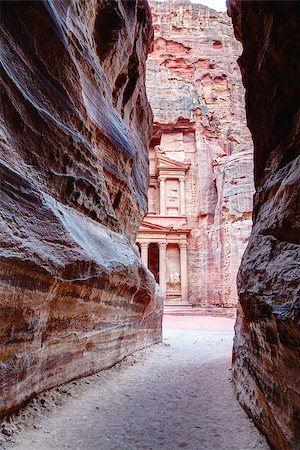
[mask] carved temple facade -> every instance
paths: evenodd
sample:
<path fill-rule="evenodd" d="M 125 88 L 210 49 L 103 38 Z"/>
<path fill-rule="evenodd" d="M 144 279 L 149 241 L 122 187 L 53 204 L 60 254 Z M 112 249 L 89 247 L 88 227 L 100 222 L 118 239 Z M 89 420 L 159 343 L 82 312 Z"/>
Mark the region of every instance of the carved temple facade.
<path fill-rule="evenodd" d="M 235 307 L 237 302 L 236 277 L 242 256 L 247 245 L 252 224 L 251 220 L 254 188 L 253 181 L 253 150 L 251 136 L 246 124 L 243 87 L 239 68 L 236 62 L 242 51 L 234 36 L 230 18 L 224 13 L 219 13 L 199 4 L 193 4 L 186 0 L 150 1 L 154 31 L 153 51 L 148 56 L 146 78 L 147 94 L 153 113 L 153 133 L 149 151 L 150 163 L 150 181 L 148 211 L 137 238 L 143 260 L 160 284 L 167 304 L 185 303 L 206 308 L 211 307 Z"/>
<path fill-rule="evenodd" d="M 143 262 L 153 274 L 156 280 L 160 285 L 166 304 L 188 304 L 189 288 L 188 246 L 190 229 L 187 224 L 186 196 L 187 198 L 186 188 L 191 161 L 186 159 L 183 151 L 169 152 L 161 145 L 150 148 L 150 176 L 148 213 L 144 220 L 138 233 L 137 242 Z"/>

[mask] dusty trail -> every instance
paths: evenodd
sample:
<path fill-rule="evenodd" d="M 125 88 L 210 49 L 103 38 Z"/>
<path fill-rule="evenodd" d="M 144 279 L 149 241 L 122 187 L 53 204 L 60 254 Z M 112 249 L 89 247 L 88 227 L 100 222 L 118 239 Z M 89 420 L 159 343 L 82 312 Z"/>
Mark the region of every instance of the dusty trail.
<path fill-rule="evenodd" d="M 205 317 L 174 317 L 166 316 L 165 320 L 164 343 L 137 353 L 111 369 L 79 381 L 69 383 L 40 396 L 21 411 L 11 424 L 4 424 L 7 430 L 15 431 L 1 447 L 7 449 L 30 450 L 62 449 L 83 450 L 159 449 L 172 450 L 180 449 L 211 450 L 223 449 L 238 450 L 256 449 L 265 450 L 270 449 L 266 443 L 235 399 L 230 378 L 230 365 L 233 330 L 233 319 Z"/>

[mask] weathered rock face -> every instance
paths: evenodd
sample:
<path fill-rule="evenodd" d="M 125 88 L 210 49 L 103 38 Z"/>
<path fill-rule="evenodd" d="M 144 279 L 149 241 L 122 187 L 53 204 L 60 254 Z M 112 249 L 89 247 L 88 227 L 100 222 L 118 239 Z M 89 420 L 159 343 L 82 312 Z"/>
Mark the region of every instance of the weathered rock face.
<path fill-rule="evenodd" d="M 238 278 L 239 299 L 241 304 L 236 324 L 233 359 L 235 384 L 239 400 L 276 449 L 295 449 L 300 447 L 300 326 L 299 322 L 300 300 L 300 155 L 299 116 L 300 94 L 299 88 L 300 70 L 299 58 L 300 46 L 300 8 L 298 2 L 242 2 L 230 0 L 229 11 L 232 17 L 237 38 L 242 42 L 244 51 L 240 61 L 246 92 L 246 107 L 248 123 L 253 136 L 254 148 L 256 192 L 254 206 L 254 222 L 250 240 L 241 265 Z"/>
<path fill-rule="evenodd" d="M 135 350 L 161 339 L 161 301 L 153 278 L 140 261 L 136 247 L 132 243 L 147 208 L 148 166 L 148 143 L 151 131 L 152 117 L 145 93 L 145 61 L 152 38 L 151 15 L 146 1 L 81 1 L 63 2 L 57 0 L 46 2 L 1 2 L 2 97 L 1 150 L 0 245 L 1 249 L 0 290 L 0 392 L 0 415 L 8 412 L 41 390 L 109 366 Z"/>
<path fill-rule="evenodd" d="M 154 133 L 152 141 L 153 146 L 159 144 L 170 159 L 181 161 L 188 160 L 191 166 L 186 175 L 186 228 L 191 229 L 188 240 L 189 303 L 205 306 L 233 306 L 237 304 L 236 277 L 239 264 L 250 234 L 253 188 L 253 161 L 251 136 L 246 126 L 244 103 L 244 92 L 238 66 L 236 61 L 241 51 L 241 46 L 235 39 L 230 20 L 225 13 L 220 13 L 199 4 L 193 4 L 186 0 L 169 0 L 165 2 L 150 2 L 152 12 L 155 35 L 153 50 L 148 59 L 146 84 L 148 96 L 154 115 Z"/>

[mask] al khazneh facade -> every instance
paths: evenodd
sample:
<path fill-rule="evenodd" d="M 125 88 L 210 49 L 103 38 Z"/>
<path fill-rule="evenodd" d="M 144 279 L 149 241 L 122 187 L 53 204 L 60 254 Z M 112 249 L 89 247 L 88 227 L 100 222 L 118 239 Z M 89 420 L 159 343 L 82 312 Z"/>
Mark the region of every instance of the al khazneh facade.
<path fill-rule="evenodd" d="M 187 0 L 170 0 L 162 3 L 151 2 L 155 35 L 153 50 L 149 57 L 147 65 L 147 93 L 154 115 L 154 131 L 149 151 L 150 167 L 150 178 L 148 212 L 138 234 L 137 240 L 144 263 L 152 272 L 159 283 L 167 304 L 190 304 L 204 306 L 234 306 L 237 301 L 235 277 L 250 233 L 253 189 L 252 141 L 246 125 L 244 105 L 244 91 L 237 62 L 241 49 L 234 37 L 231 22 L 225 13 L 220 13 L 198 4 L 192 4 Z"/>
<path fill-rule="evenodd" d="M 148 214 L 143 222 L 139 232 L 138 239 L 141 250 L 141 256 L 143 261 L 152 272 L 159 283 L 163 294 L 167 302 L 179 302 L 184 303 L 188 301 L 188 268 L 187 255 L 188 235 L 191 230 L 187 228 L 186 199 L 186 174 L 190 166 L 190 160 L 184 159 L 184 151 L 180 150 L 174 159 L 161 146 L 156 146 L 150 150 L 150 177 Z"/>

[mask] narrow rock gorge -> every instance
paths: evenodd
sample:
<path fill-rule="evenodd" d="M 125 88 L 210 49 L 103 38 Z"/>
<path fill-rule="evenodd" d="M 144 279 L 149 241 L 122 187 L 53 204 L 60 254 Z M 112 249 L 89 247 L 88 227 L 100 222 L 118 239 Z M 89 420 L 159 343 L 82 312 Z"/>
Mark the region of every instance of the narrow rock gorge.
<path fill-rule="evenodd" d="M 146 0 L 125 2 L 113 0 L 98 1 L 80 0 L 65 3 L 57 0 L 41 2 L 1 2 L 1 151 L 0 244 L 1 248 L 0 291 L 0 415 L 10 412 L 36 393 L 69 380 L 108 367 L 134 351 L 161 340 L 161 300 L 154 278 L 141 262 L 134 241 L 141 221 L 147 210 L 148 168 L 148 146 L 152 128 L 152 115 L 145 93 L 145 62 L 153 36 L 150 11 Z"/>
<path fill-rule="evenodd" d="M 237 398 L 274 449 L 300 449 L 300 281 L 300 119 L 300 64 L 300 2 L 227 0 L 229 16 L 186 0 L 149 1 L 143 0 L 1 1 L 0 266 L 0 416 L 13 412 L 39 392 L 111 366 L 131 353 L 161 340 L 162 296 L 156 281 L 160 283 L 166 301 L 204 307 L 234 307 L 239 299 L 233 351 L 233 377 Z M 178 393 L 199 401 L 197 386 L 191 391 L 189 382 L 182 387 L 194 369 L 195 347 L 188 347 L 187 369 L 174 348 L 175 363 L 171 361 L 164 381 L 171 390 L 169 371 L 182 367 Z M 218 374 L 220 357 L 210 368 L 204 356 L 204 386 L 214 383 L 215 399 L 208 425 L 218 445 L 214 411 L 224 390 L 211 373 Z M 186 447 L 192 433 L 208 432 L 197 425 L 179 446 Z M 146 398 L 142 379 L 140 400 L 155 399 L 151 392 Z M 170 356 L 164 356 L 155 370 L 161 375 L 161 366 Z M 238 291 L 234 280 L 242 257 L 237 279 Z M 76 412 L 82 424 L 80 404 Z M 231 439 L 231 423 L 225 427 Z M 183 404 L 179 394 L 174 404 Z M 206 353 L 213 348 L 207 340 Z M 231 414 L 230 406 L 221 418 Z"/>
<path fill-rule="evenodd" d="M 300 151 L 299 119 L 300 93 L 299 87 L 300 73 L 299 55 L 300 51 L 300 2 L 241 2 L 237 0 L 228 0 L 228 6 L 237 39 L 243 44 L 243 53 L 239 61 L 246 91 L 246 103 L 247 119 L 254 141 L 255 182 L 256 190 L 254 202 L 253 229 L 238 275 L 238 286 L 240 306 L 235 331 L 233 359 L 234 381 L 239 400 L 260 429 L 265 433 L 273 447 L 277 449 L 300 449 L 300 265 Z"/>
<path fill-rule="evenodd" d="M 148 98 L 154 114 L 154 128 L 150 148 L 150 167 L 149 212 L 137 238 L 143 247 L 149 245 L 149 266 L 158 277 L 167 304 L 183 304 L 205 307 L 231 307 L 237 305 L 236 274 L 250 234 L 253 191 L 253 155 L 251 135 L 246 125 L 244 102 L 244 90 L 237 61 L 243 47 L 235 39 L 230 19 L 225 12 L 218 12 L 203 5 L 192 3 L 188 0 L 168 0 L 160 3 L 150 0 L 153 19 L 154 35 L 153 49 L 148 58 L 146 83 Z M 157 243 L 163 256 L 159 269 L 152 261 Z M 183 274 L 182 253 L 187 246 L 187 274 Z M 166 265 L 166 273 L 161 273 Z"/>

